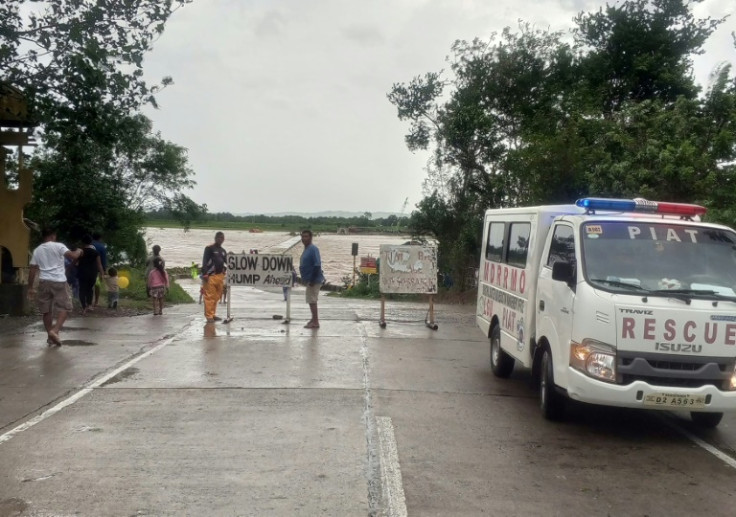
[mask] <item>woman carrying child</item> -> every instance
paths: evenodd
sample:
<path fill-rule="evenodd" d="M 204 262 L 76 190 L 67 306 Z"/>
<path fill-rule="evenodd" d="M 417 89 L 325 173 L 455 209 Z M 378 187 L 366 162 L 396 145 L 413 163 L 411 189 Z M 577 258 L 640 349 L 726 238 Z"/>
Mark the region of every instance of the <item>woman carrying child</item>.
<path fill-rule="evenodd" d="M 153 305 L 153 311 L 154 315 L 162 315 L 165 294 L 169 287 L 169 278 L 164 266 L 162 258 L 156 257 L 153 262 L 153 268 L 149 273 L 147 279 L 147 285 Z"/>

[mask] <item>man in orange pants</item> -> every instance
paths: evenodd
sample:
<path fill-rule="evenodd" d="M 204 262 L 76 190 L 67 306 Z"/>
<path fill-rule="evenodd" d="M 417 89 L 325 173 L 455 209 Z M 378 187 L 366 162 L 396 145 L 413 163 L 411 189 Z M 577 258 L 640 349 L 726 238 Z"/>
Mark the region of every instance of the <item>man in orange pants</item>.
<path fill-rule="evenodd" d="M 205 247 L 202 263 L 202 275 L 204 302 L 204 312 L 207 322 L 211 323 L 222 320 L 216 314 L 217 305 L 222 295 L 226 279 L 226 250 L 221 246 L 225 239 L 223 231 L 215 233 L 215 242 Z"/>

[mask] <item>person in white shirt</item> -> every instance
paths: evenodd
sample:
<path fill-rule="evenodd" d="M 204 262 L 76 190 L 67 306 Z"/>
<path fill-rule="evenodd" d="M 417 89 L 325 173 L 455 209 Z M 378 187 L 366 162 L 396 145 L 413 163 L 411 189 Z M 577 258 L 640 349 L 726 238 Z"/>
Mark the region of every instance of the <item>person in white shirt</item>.
<path fill-rule="evenodd" d="M 74 251 L 69 250 L 63 243 L 56 242 L 56 231 L 52 229 L 44 229 L 42 233 L 44 242 L 33 251 L 30 263 L 28 298 L 31 299 L 35 298 L 39 311 L 42 315 L 44 326 L 47 332 L 47 345 L 61 346 L 62 343 L 59 334 L 63 324 L 73 307 L 65 272 L 65 258 L 72 260 L 78 259 L 83 253 L 81 248 Z M 54 309 L 56 309 L 56 323 L 54 323 Z M 35 284 L 38 277 L 38 293 Z"/>

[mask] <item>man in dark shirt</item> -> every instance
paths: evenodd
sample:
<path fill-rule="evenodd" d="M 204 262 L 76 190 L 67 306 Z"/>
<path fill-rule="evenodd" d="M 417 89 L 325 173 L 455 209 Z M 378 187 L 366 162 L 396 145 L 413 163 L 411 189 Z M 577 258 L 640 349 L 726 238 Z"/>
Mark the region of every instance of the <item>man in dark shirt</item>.
<path fill-rule="evenodd" d="M 102 265 L 104 271 L 107 271 L 107 249 L 105 244 L 102 240 L 102 235 L 98 232 L 92 233 L 92 244 L 98 253 L 99 254 Z M 101 283 L 98 277 L 94 287 L 94 301 L 93 305 L 96 307 L 98 304 L 100 292 Z"/>
<path fill-rule="evenodd" d="M 226 250 L 221 246 L 225 239 L 223 231 L 215 233 L 215 242 L 205 247 L 202 262 L 202 272 L 204 307 L 204 313 L 208 323 L 221 320 L 216 314 L 217 304 L 221 297 L 225 286 L 226 256 Z"/>
<path fill-rule="evenodd" d="M 317 246 L 312 243 L 313 234 L 311 230 L 304 230 L 301 234 L 301 240 L 305 247 L 300 260 L 300 273 L 302 278 L 302 282 L 307 286 L 306 291 L 306 301 L 310 308 L 311 318 L 304 328 L 316 329 L 319 328 L 318 305 L 319 290 L 325 281 L 321 266 L 321 258 Z"/>

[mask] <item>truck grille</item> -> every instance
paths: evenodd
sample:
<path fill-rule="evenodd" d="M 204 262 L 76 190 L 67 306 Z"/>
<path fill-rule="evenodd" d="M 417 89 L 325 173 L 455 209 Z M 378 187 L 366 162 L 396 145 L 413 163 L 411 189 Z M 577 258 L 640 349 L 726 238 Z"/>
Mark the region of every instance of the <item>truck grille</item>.
<path fill-rule="evenodd" d="M 618 384 L 626 385 L 638 380 L 656 386 L 664 386 L 694 388 L 710 385 L 722 390 L 728 389 L 736 360 L 732 358 L 694 357 L 671 354 L 651 354 L 626 352 L 618 351 L 617 359 Z"/>

